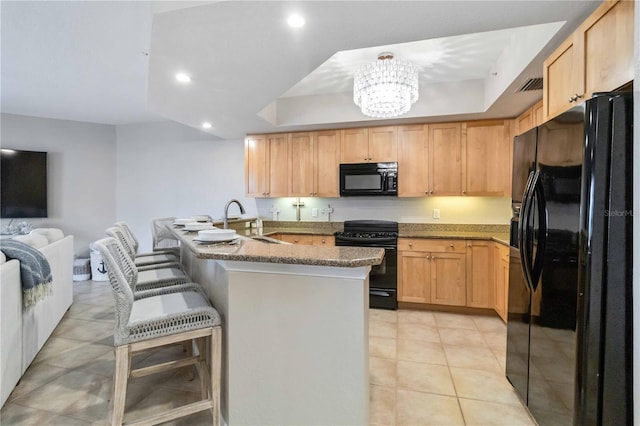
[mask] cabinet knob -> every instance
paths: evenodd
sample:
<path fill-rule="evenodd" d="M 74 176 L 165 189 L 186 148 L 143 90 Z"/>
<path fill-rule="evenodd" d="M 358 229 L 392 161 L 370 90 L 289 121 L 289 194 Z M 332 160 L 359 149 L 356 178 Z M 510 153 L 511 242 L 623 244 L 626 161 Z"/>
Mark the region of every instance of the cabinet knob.
<path fill-rule="evenodd" d="M 572 103 L 577 101 L 577 100 L 582 98 L 583 96 L 576 93 L 577 94 L 575 94 L 569 98 L 569 103 Z"/>
<path fill-rule="evenodd" d="M 428 190 L 424 192 L 426 193 L 424 194 L 427 194 L 428 196 L 429 192 Z"/>
<path fill-rule="evenodd" d="M 471 247 L 471 244 L 469 243 L 468 242 L 467 247 Z"/>
<path fill-rule="evenodd" d="M 322 239 L 321 243 L 322 241 L 322 244 L 325 244 L 325 239 Z"/>
<path fill-rule="evenodd" d="M 310 192 L 309 195 L 311 195 L 311 196 L 315 194 L 312 192 Z"/>
<path fill-rule="evenodd" d="M 462 194 L 466 194 L 466 191 L 462 191 Z"/>
<path fill-rule="evenodd" d="M 451 242 L 450 247 L 453 248 L 454 246 L 453 242 L 452 244 Z"/>
<path fill-rule="evenodd" d="M 413 245 L 413 243 L 411 242 L 409 242 L 409 246 L 412 247 Z"/>

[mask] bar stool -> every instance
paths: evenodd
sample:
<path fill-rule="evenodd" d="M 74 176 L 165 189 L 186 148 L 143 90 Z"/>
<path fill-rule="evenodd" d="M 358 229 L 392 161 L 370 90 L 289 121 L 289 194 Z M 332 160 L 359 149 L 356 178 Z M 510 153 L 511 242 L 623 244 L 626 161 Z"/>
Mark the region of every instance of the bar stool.
<path fill-rule="evenodd" d="M 178 238 L 170 231 L 176 218 L 174 217 L 164 217 L 162 218 L 156 218 L 152 219 L 152 250 L 156 252 L 160 251 L 173 253 L 179 256 L 180 248 L 180 244 Z"/>
<path fill-rule="evenodd" d="M 114 332 L 115 359 L 114 388 L 111 404 L 111 425 L 121 425 L 124 417 L 127 384 L 129 378 L 140 377 L 171 369 L 192 365 L 196 366 L 201 382 L 201 400 L 128 423 L 133 425 L 156 424 L 169 421 L 204 410 L 211 410 L 214 425 L 219 425 L 220 419 L 221 326 L 221 320 L 219 314 L 210 304 L 199 286 L 195 285 L 188 290 L 184 288 L 176 292 L 149 293 L 145 297 L 135 300 L 133 290 L 123 273 L 119 259 L 117 241 L 113 238 L 105 238 L 94 243 L 101 253 L 108 267 L 108 273 L 114 296 L 116 326 Z M 198 350 L 197 354 L 161 364 L 132 369 L 132 357 L 139 352 L 184 342 L 195 344 Z"/>
<path fill-rule="evenodd" d="M 131 240 L 126 235 L 122 228 L 118 226 L 113 226 L 105 230 L 105 233 L 109 236 L 117 239 L 126 250 L 129 256 L 140 270 L 144 270 L 170 267 L 174 268 L 183 269 L 177 257 L 172 254 L 146 254 L 142 256 L 137 256 L 135 248 Z"/>

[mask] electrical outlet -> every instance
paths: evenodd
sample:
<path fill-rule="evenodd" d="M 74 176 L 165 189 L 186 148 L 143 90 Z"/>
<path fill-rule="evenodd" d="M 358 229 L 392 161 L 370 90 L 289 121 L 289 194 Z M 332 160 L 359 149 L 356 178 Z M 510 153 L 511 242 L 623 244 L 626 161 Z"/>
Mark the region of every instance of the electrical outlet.
<path fill-rule="evenodd" d="M 440 209 L 435 209 L 434 207 L 433 212 L 433 218 L 436 219 L 440 219 Z"/>
<path fill-rule="evenodd" d="M 318 208 L 312 208 L 312 217 L 318 217 Z"/>

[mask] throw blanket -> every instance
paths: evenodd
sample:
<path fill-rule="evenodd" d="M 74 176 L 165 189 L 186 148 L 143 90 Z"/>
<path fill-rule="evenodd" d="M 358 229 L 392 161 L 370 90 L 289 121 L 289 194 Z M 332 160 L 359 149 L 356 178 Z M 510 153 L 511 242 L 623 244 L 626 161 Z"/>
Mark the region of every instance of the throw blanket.
<path fill-rule="evenodd" d="M 39 251 L 22 242 L 8 239 L 4 239 L 0 241 L 0 249 L 8 259 L 17 259 L 20 263 L 21 277 L 23 293 L 23 306 L 26 307 L 34 305 L 40 300 L 47 296 L 51 291 L 52 276 L 50 266 L 44 255 Z"/>

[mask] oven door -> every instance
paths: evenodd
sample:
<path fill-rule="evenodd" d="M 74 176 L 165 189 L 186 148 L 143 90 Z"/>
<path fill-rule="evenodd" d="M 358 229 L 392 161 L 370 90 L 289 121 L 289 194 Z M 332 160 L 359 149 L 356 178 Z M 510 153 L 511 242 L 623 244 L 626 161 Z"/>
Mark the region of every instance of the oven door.
<path fill-rule="evenodd" d="M 373 265 L 369 277 L 369 288 L 370 308 L 393 309 L 397 309 L 397 249 L 394 247 L 385 247 L 385 255 L 381 265 Z"/>
<path fill-rule="evenodd" d="M 369 295 L 370 301 L 369 305 L 371 308 L 390 309 L 394 310 L 397 309 L 397 248 L 396 239 L 383 238 L 379 239 L 370 238 L 365 240 L 357 238 L 343 236 L 336 234 L 335 241 L 335 246 L 345 246 L 368 247 L 382 248 L 386 251 L 384 257 L 380 265 L 372 265 L 369 277 Z"/>

